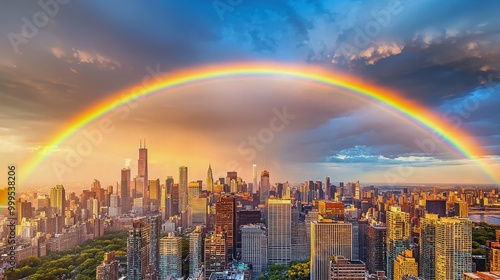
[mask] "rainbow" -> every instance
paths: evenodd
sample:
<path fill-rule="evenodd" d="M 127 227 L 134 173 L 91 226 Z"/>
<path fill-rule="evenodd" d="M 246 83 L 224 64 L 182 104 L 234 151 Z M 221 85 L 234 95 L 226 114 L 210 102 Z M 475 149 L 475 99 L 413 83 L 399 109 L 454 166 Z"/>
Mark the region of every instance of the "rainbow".
<path fill-rule="evenodd" d="M 149 77 L 149 81 L 156 80 L 153 84 L 135 86 L 123 90 L 104 99 L 79 114 L 65 125 L 50 138 L 46 147 L 57 147 L 76 132 L 95 120 L 120 107 L 146 97 L 180 87 L 217 79 L 253 77 L 272 77 L 276 78 L 283 77 L 303 81 L 313 82 L 341 89 L 367 100 L 383 106 L 387 109 L 400 117 L 404 118 L 416 126 L 439 136 L 443 143 L 447 145 L 451 150 L 460 156 L 476 162 L 480 165 L 478 158 L 486 154 L 480 147 L 482 146 L 465 132 L 454 128 L 440 117 L 420 104 L 403 98 L 391 90 L 377 86 L 344 74 L 312 66 L 291 64 L 282 64 L 266 62 L 254 63 L 235 63 L 203 66 L 177 71 L 161 78 Z M 24 169 L 27 178 L 51 151 L 39 151 L 36 156 L 29 160 Z M 479 166 L 483 171 L 487 173 L 487 166 Z M 492 175 L 488 174 L 490 178 L 496 181 Z"/>

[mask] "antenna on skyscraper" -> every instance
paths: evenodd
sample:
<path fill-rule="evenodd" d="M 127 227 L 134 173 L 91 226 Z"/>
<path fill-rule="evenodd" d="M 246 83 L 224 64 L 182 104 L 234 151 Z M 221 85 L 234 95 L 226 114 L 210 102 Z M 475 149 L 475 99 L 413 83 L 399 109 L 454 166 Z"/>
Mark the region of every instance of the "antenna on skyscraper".
<path fill-rule="evenodd" d="M 142 148 L 142 139 L 140 139 L 140 148 Z"/>

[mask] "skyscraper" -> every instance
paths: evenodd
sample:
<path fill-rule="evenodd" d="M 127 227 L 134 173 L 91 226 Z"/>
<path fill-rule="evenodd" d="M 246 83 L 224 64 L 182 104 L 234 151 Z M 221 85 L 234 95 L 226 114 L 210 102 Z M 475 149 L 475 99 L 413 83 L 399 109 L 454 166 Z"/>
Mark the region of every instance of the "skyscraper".
<path fill-rule="evenodd" d="M 192 199 L 197 198 L 199 197 L 200 193 L 199 182 L 197 181 L 190 181 L 188 185 L 188 205 L 193 205 L 192 200 Z"/>
<path fill-rule="evenodd" d="M 227 267 L 227 245 L 225 235 L 220 233 L 215 233 L 208 236 L 205 240 L 205 248 L 204 252 L 205 258 L 205 280 L 212 274 L 211 273 L 225 270 Z"/>
<path fill-rule="evenodd" d="M 389 211 L 386 212 L 387 218 L 387 234 L 386 238 L 387 262 L 387 279 L 394 280 L 394 262 L 397 256 L 405 250 L 409 249 L 411 235 L 409 213 L 402 212 L 400 206 L 391 206 Z"/>
<path fill-rule="evenodd" d="M 267 238 L 265 229 L 260 225 L 245 225 L 241 227 L 242 248 L 242 252 L 241 259 L 244 263 L 252 264 L 252 272 L 256 275 L 258 275 L 267 268 Z"/>
<path fill-rule="evenodd" d="M 149 180 L 148 175 L 148 151 L 145 144 L 145 139 L 143 144 L 141 140 L 141 144 L 139 149 L 138 170 L 138 177 L 143 179 L 141 180 L 136 180 L 136 190 L 137 190 L 141 191 L 144 199 L 144 205 L 148 205 L 149 204 L 148 189 Z M 138 185 L 137 183 L 141 183 Z"/>
<path fill-rule="evenodd" d="M 170 280 L 173 276 L 173 278 L 177 278 L 182 276 L 182 237 L 177 237 L 172 233 L 168 233 L 168 236 L 162 237 L 159 242 L 160 267 L 159 280 Z"/>
<path fill-rule="evenodd" d="M 136 280 L 141 280 L 145 278 L 149 266 L 150 250 L 150 227 L 148 223 L 143 220 L 134 220 L 132 229 L 128 230 L 127 245 L 127 279 Z"/>
<path fill-rule="evenodd" d="M 424 217 L 420 218 L 420 225 L 419 254 L 419 275 L 425 279 L 434 280 L 435 278 L 435 244 L 436 228 L 436 224 L 438 220 L 438 214 L 434 214 L 426 213 Z"/>
<path fill-rule="evenodd" d="M 157 275 L 159 272 L 159 241 L 161 233 L 161 215 L 155 214 L 157 215 L 152 215 L 148 217 L 149 221 L 150 231 L 150 264 L 153 264 L 155 267 L 155 271 Z"/>
<path fill-rule="evenodd" d="M 185 211 L 188 204 L 188 169 L 186 166 L 182 166 L 180 167 L 179 168 L 179 201 L 180 199 L 179 206 L 179 212 L 181 212 Z"/>
<path fill-rule="evenodd" d="M 161 193 L 160 192 L 161 187 L 160 184 L 160 180 L 158 179 L 154 180 L 149 180 L 149 202 L 155 204 L 153 205 L 159 206 L 160 204 Z"/>
<path fill-rule="evenodd" d="M 436 226 L 435 251 L 436 261 L 435 280 L 462 279 L 463 273 L 470 272 L 472 271 L 472 223 L 470 219 L 454 217 L 455 218 L 441 218 L 437 221 Z"/>
<path fill-rule="evenodd" d="M 216 218 L 215 225 L 217 233 L 224 233 L 226 238 L 227 246 L 228 251 L 227 252 L 228 259 L 231 259 L 235 257 L 236 243 L 237 234 L 236 227 L 236 199 L 232 196 L 223 196 L 216 204 Z"/>
<path fill-rule="evenodd" d="M 204 250 L 205 228 L 204 226 L 196 226 L 195 230 L 192 231 L 189 235 L 189 276 L 195 278 L 200 273 L 200 269 L 203 263 Z"/>
<path fill-rule="evenodd" d="M 265 170 L 264 169 L 261 173 L 261 178 L 260 187 L 259 192 L 260 190 L 260 199 L 261 203 L 264 201 L 269 197 L 270 185 L 269 175 L 269 171 Z"/>
<path fill-rule="evenodd" d="M 352 223 L 339 222 L 328 220 L 324 220 L 322 221 L 313 221 L 311 224 L 311 280 L 328 280 L 329 262 L 331 256 L 343 256 L 348 259 L 351 259 L 352 255 L 352 246 L 353 242 L 352 237 Z"/>
<path fill-rule="evenodd" d="M 208 223 L 208 198 L 206 197 L 196 197 L 198 198 L 194 198 L 190 201 L 192 202 L 189 208 L 190 216 L 190 227 L 194 227 L 198 226 L 205 225 Z"/>
<path fill-rule="evenodd" d="M 287 199 L 281 199 L 269 198 L 266 203 L 267 213 L 268 243 L 268 263 L 281 264 L 288 265 L 291 260 L 291 200 Z"/>
<path fill-rule="evenodd" d="M 414 258 L 411 250 L 406 250 L 399 254 L 396 258 L 396 259 L 394 263 L 394 279 L 402 279 L 404 275 L 413 276 L 418 276 L 418 265 Z M 428 279 L 430 278 L 426 278 L 424 279 Z"/>
<path fill-rule="evenodd" d="M 213 193 L 213 188 L 214 182 L 212 170 L 210 163 L 208 168 L 207 175 L 207 191 L 211 193 Z"/>
<path fill-rule="evenodd" d="M 51 189 L 50 196 L 50 202 L 53 213 L 63 217 L 64 213 L 66 202 L 65 190 L 63 186 L 64 185 L 57 185 Z"/>
<path fill-rule="evenodd" d="M 252 180 L 253 184 L 253 188 L 252 193 L 256 193 L 254 192 L 258 189 L 257 174 L 257 165 L 255 164 L 253 164 Z"/>
<path fill-rule="evenodd" d="M 130 190 L 131 174 L 130 169 L 131 168 L 128 167 L 121 169 L 121 173 L 120 192 L 120 203 L 122 212 L 125 213 L 129 211 L 131 206 L 130 197 Z"/>

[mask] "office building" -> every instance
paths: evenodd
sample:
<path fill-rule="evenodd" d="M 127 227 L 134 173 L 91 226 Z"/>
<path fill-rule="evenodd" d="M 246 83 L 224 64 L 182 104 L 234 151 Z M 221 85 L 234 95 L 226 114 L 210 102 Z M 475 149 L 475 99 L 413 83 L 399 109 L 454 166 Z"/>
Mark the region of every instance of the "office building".
<path fill-rule="evenodd" d="M 224 233 L 227 243 L 227 255 L 229 260 L 235 257 L 236 243 L 237 234 L 236 223 L 236 199 L 232 196 L 222 196 L 216 204 L 216 216 L 215 225 L 217 233 Z"/>
<path fill-rule="evenodd" d="M 242 251 L 241 258 L 242 262 L 252 265 L 252 271 L 254 275 L 258 275 L 267 269 L 267 241 L 266 230 L 260 225 L 245 225 L 241 227 Z"/>
<path fill-rule="evenodd" d="M 404 275 L 405 276 L 418 276 L 418 265 L 413 255 L 411 250 L 405 250 L 405 251 L 397 256 L 395 261 L 394 264 L 394 279 L 402 279 Z"/>
<path fill-rule="evenodd" d="M 425 279 L 434 280 L 435 278 L 435 246 L 436 228 L 436 224 L 438 220 L 438 214 L 434 214 L 426 213 L 425 216 L 420 219 L 420 228 L 419 251 L 419 275 Z"/>
<path fill-rule="evenodd" d="M 197 226 L 189 235 L 189 276 L 194 277 L 200 273 L 203 264 L 204 250 L 205 228 L 204 226 Z"/>
<path fill-rule="evenodd" d="M 205 225 L 208 223 L 208 208 L 209 206 L 207 197 L 196 197 L 198 198 L 193 198 L 191 201 L 191 206 L 189 207 L 190 219 L 189 218 L 190 223 L 190 227 L 194 227 L 198 226 Z"/>
<path fill-rule="evenodd" d="M 159 280 L 169 280 L 172 278 L 177 278 L 182 276 L 182 237 L 177 237 L 172 233 L 168 233 L 168 235 L 160 239 L 159 244 L 160 266 Z"/>
<path fill-rule="evenodd" d="M 328 263 L 329 261 L 328 273 L 327 271 L 328 277 L 324 279 L 334 280 L 365 280 L 365 272 L 366 268 L 364 262 L 357 260 L 347 260 L 344 256 L 340 256 L 334 255 L 336 256 L 329 257 Z"/>
<path fill-rule="evenodd" d="M 65 209 L 66 201 L 65 189 L 64 189 L 63 185 L 56 185 L 58 186 L 52 188 L 50 194 L 50 204 L 52 209 L 52 213 L 59 215 L 59 216 L 63 216 L 64 214 Z"/>
<path fill-rule="evenodd" d="M 178 208 L 179 213 L 185 211 L 188 205 L 188 169 L 186 166 L 182 166 L 180 167 L 179 168 L 179 210 Z"/>
<path fill-rule="evenodd" d="M 464 273 L 468 272 L 472 272 L 472 223 L 470 219 L 466 218 L 455 218 L 440 218 L 436 224 L 435 251 L 436 264 L 435 275 L 435 280 L 461 279 Z"/>
<path fill-rule="evenodd" d="M 320 221 L 312 221 L 311 226 L 311 280 L 328 280 L 329 262 L 331 256 L 343 256 L 348 259 L 351 259 L 352 255 L 353 231 L 351 223 L 340 222 L 329 220 L 324 220 Z"/>
<path fill-rule="evenodd" d="M 127 243 L 127 280 L 141 280 L 145 278 L 149 265 L 150 251 L 150 228 L 149 223 L 143 220 L 134 220 L 132 227 L 128 232 Z"/>
<path fill-rule="evenodd" d="M 394 280 L 394 262 L 397 256 L 405 250 L 410 249 L 409 245 L 410 245 L 411 232 L 410 228 L 411 226 L 409 218 L 409 213 L 402 212 L 400 206 L 391 206 L 389 211 L 386 212 L 387 218 L 386 251 L 387 249 L 387 279 Z"/>
<path fill-rule="evenodd" d="M 266 203 L 267 213 L 268 243 L 268 263 L 281 264 L 288 265 L 291 260 L 291 208 L 292 210 L 291 200 L 287 199 L 281 199 L 269 198 Z"/>
<path fill-rule="evenodd" d="M 204 252 L 205 270 L 205 279 L 208 279 L 212 273 L 217 272 L 223 271 L 227 268 L 228 264 L 227 257 L 227 251 L 226 240 L 224 234 L 219 233 L 215 233 L 205 238 L 205 248 Z"/>
<path fill-rule="evenodd" d="M 366 266 L 367 270 L 371 273 L 375 273 L 378 271 L 386 271 L 387 267 L 387 260 L 386 239 L 387 227 L 383 225 L 376 225 L 372 224 L 367 227 L 366 232 L 366 243 L 367 241 L 366 250 L 367 257 L 366 260 Z"/>

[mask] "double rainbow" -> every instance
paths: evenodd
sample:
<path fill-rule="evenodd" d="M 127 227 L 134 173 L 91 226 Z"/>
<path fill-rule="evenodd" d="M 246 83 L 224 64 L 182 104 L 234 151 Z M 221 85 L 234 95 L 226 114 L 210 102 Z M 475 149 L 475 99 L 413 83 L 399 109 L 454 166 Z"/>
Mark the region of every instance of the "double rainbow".
<path fill-rule="evenodd" d="M 420 104 L 403 98 L 391 90 L 376 86 L 347 75 L 311 66 L 283 64 L 263 62 L 264 63 L 237 63 L 197 67 L 172 73 L 164 77 L 149 77 L 149 81 L 156 81 L 146 86 L 142 85 L 129 88 L 108 97 L 82 112 L 70 121 L 51 137 L 46 146 L 51 147 L 57 147 L 73 134 L 95 120 L 119 107 L 140 99 L 180 87 L 210 80 L 219 79 L 253 77 L 270 77 L 277 78 L 282 77 L 291 78 L 295 80 L 313 82 L 334 87 L 348 92 L 380 105 L 401 117 L 406 119 L 415 126 L 440 136 L 441 141 L 457 154 L 474 162 L 496 183 L 494 177 L 488 172 L 488 168 L 477 159 L 486 153 L 481 148 L 480 143 L 476 142 L 472 137 L 463 131 L 456 129 L 446 122 L 442 118 Z M 32 173 L 48 154 L 42 151 L 32 158 L 24 168 L 27 176 Z"/>

